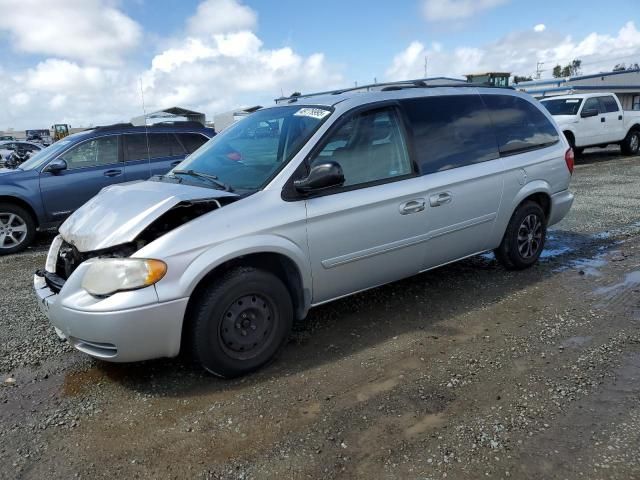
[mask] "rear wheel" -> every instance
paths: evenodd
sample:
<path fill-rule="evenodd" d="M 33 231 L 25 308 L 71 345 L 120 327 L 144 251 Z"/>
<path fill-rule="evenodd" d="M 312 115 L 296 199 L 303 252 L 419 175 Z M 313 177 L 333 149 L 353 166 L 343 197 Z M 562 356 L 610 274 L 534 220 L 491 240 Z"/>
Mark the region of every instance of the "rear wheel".
<path fill-rule="evenodd" d="M 640 150 L 640 130 L 631 130 L 627 135 L 621 144 L 621 150 L 624 155 L 637 155 Z"/>
<path fill-rule="evenodd" d="M 287 340 L 293 321 L 293 309 L 292 302 L 288 289 L 278 277 L 268 272 L 249 267 L 240 267 L 230 271 L 201 293 L 193 310 L 192 327 L 192 348 L 195 359 L 208 371 L 219 376 L 230 378 L 245 374 L 257 369 L 274 359 Z"/>
<path fill-rule="evenodd" d="M 530 267 L 537 262 L 543 250 L 546 238 L 546 217 L 540 205 L 532 201 L 527 201 L 519 206 L 511 217 L 502 241 L 500 245 L 495 251 L 496 258 L 508 269 L 518 270 Z"/>
<path fill-rule="evenodd" d="M 0 203 L 0 255 L 16 253 L 24 250 L 32 243 L 36 233 L 36 225 L 30 213 L 20 206 L 8 203 Z"/>

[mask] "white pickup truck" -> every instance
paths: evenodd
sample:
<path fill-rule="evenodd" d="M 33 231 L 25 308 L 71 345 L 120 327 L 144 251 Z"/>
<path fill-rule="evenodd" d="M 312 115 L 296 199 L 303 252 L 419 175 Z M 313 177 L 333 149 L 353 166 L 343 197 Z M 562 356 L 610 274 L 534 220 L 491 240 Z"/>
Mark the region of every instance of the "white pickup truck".
<path fill-rule="evenodd" d="M 576 155 L 581 154 L 586 147 L 605 146 L 612 144 L 619 144 L 624 155 L 637 155 L 640 148 L 640 111 L 623 111 L 616 95 L 612 93 L 586 93 L 552 97 L 540 101 L 553 116 L 555 120 L 565 135 Z"/>

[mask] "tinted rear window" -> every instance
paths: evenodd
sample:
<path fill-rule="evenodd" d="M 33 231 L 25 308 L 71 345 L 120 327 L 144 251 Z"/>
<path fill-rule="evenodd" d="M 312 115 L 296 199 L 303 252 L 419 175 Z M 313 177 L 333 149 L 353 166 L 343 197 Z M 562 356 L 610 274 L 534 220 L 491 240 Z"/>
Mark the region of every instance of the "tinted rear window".
<path fill-rule="evenodd" d="M 193 133 L 178 133 L 177 135 L 179 139 L 190 155 L 192 153 L 209 140 L 204 135 Z"/>
<path fill-rule="evenodd" d="M 487 111 L 479 95 L 459 95 L 457 96 L 439 96 L 402 100 L 402 104 L 409 120 L 410 128 L 413 138 L 416 157 L 422 174 L 437 172 L 494 159 L 498 157 L 497 143 Z"/>
<path fill-rule="evenodd" d="M 556 143 L 559 139 L 556 129 L 543 113 L 533 104 L 519 97 L 508 95 L 481 95 L 488 108 L 498 142 L 500 153 L 504 155 L 514 154 L 547 146 Z"/>
<path fill-rule="evenodd" d="M 619 111 L 618 105 L 614 98 L 611 96 L 602 96 L 604 97 L 599 97 L 601 101 L 603 106 L 602 111 L 605 112 L 615 112 Z"/>
<path fill-rule="evenodd" d="M 150 133 L 148 134 L 132 134 L 124 135 L 125 141 L 125 157 L 127 161 L 143 160 L 149 158 L 153 159 L 158 158 L 176 156 L 185 154 L 184 150 L 173 134 L 169 133 Z"/>

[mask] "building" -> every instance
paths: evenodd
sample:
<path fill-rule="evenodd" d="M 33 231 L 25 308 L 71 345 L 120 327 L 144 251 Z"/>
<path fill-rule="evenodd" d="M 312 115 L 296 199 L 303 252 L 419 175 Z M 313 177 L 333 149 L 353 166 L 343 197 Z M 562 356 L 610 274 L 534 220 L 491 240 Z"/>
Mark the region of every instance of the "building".
<path fill-rule="evenodd" d="M 213 123 L 217 132 L 220 132 L 225 129 L 229 126 L 245 117 L 250 114 L 262 108 L 259 104 L 251 107 L 241 108 L 233 110 L 226 112 L 219 113 L 214 115 L 214 121 Z"/>
<path fill-rule="evenodd" d="M 519 83 L 514 86 L 518 89 L 524 91 L 538 98 L 575 93 L 611 92 L 617 95 L 624 110 L 640 110 L 640 70 L 632 70 L 609 72 L 548 80 L 537 80 Z"/>
<path fill-rule="evenodd" d="M 193 121 L 201 123 L 204 127 L 206 123 L 206 114 L 190 110 L 180 107 L 171 107 L 162 110 L 135 117 L 131 119 L 131 123 L 136 126 L 141 126 L 148 125 L 165 121 Z"/>

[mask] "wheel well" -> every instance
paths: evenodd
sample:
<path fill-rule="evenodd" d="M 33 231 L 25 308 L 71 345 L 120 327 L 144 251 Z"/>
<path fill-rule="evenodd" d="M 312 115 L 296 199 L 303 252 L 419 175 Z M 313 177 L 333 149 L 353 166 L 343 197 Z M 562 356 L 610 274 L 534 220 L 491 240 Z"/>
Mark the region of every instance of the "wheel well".
<path fill-rule="evenodd" d="M 548 220 L 550 214 L 551 202 L 550 196 L 547 194 L 542 192 L 538 192 L 531 195 L 525 198 L 521 203 L 521 204 L 527 201 L 533 201 L 536 203 L 538 203 L 543 210 L 545 214 L 546 219 Z"/>
<path fill-rule="evenodd" d="M 629 132 L 634 131 L 640 131 L 640 124 L 634 124 L 629 130 Z"/>
<path fill-rule="evenodd" d="M 291 295 L 296 318 L 301 319 L 306 311 L 302 279 L 299 269 L 291 259 L 284 255 L 271 252 L 263 252 L 238 257 L 221 264 L 208 273 L 197 285 L 190 297 L 183 324 L 182 333 L 183 347 L 186 337 L 185 333 L 191 326 L 191 312 L 200 294 L 215 278 L 219 278 L 226 272 L 237 267 L 252 267 L 273 273 L 285 284 Z"/>
<path fill-rule="evenodd" d="M 19 206 L 27 211 L 32 217 L 36 225 L 39 226 L 39 219 L 31 205 L 25 201 L 15 197 L 7 196 L 0 196 L 0 203 L 6 203 L 15 205 Z"/>
<path fill-rule="evenodd" d="M 575 138 L 574 134 L 570 131 L 568 130 L 562 131 L 570 145 L 572 145 L 572 147 L 575 143 Z"/>

